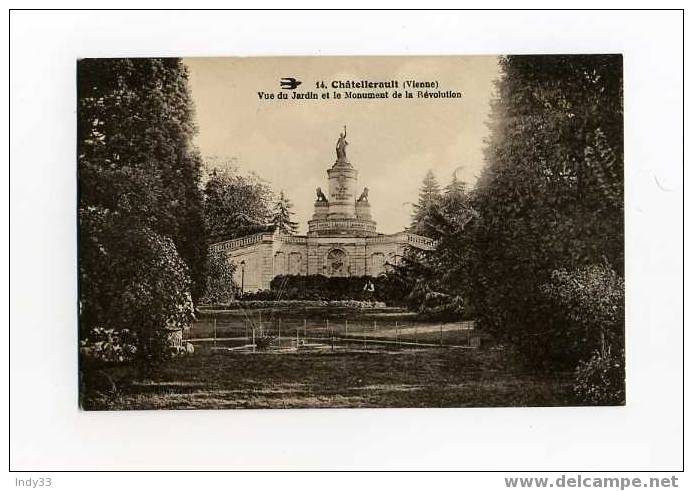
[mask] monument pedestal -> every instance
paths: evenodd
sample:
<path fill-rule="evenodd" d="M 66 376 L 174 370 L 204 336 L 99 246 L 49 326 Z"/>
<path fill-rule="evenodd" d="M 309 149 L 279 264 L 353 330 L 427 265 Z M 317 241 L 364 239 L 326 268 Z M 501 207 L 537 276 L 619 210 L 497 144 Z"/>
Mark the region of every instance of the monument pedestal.
<path fill-rule="evenodd" d="M 368 221 L 372 221 L 370 206 L 369 201 L 357 201 L 355 204 L 355 209 L 356 217 L 360 219 Z"/>
<path fill-rule="evenodd" d="M 327 170 L 329 184 L 327 197 L 319 195 L 318 201 L 316 201 L 313 217 L 308 223 L 309 227 L 308 237 L 349 236 L 359 238 L 377 236 L 376 225 L 371 217 L 370 206 L 367 200 L 367 190 L 357 202 L 357 192 L 358 172 L 347 159 L 345 150 L 346 144 L 346 130 L 337 142 L 337 158 L 332 167 Z M 327 201 L 323 201 L 326 197 Z"/>

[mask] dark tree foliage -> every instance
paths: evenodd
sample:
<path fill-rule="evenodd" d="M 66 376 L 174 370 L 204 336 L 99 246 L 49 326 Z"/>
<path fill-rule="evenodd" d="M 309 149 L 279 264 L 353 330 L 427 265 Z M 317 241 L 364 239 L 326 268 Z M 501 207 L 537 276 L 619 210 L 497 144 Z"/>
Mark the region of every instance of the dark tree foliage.
<path fill-rule="evenodd" d="M 428 235 L 437 238 L 437 245 L 435 251 L 424 251 L 411 248 L 407 251 L 400 265 L 393 268 L 388 276 L 397 277 L 400 284 L 404 286 L 407 306 L 426 316 L 437 319 L 455 319 L 468 318 L 471 314 L 469 280 L 471 260 L 473 256 L 473 245 L 467 230 L 468 224 L 477 214 L 471 205 L 470 196 L 464 183 L 460 181 L 454 176 L 443 194 L 437 198 L 437 204 L 430 208 L 425 220 Z"/>
<path fill-rule="evenodd" d="M 207 252 L 201 193 L 199 189 L 201 161 L 191 142 L 194 132 L 192 99 L 189 92 L 187 69 L 179 59 L 142 58 L 138 59 L 85 59 L 78 62 L 78 148 L 80 208 L 109 210 L 128 218 L 132 227 L 146 227 L 165 237 L 170 237 L 188 266 L 192 281 L 192 295 L 196 300 L 204 289 L 204 268 Z"/>
<path fill-rule="evenodd" d="M 188 268 L 179 255 L 172 240 L 157 233 L 147 226 L 133 227 L 130 219 L 121 213 L 99 208 L 80 210 L 80 341 L 88 345 L 87 341 L 97 341 L 95 334 L 102 330 L 117 333 L 134 332 L 136 349 L 134 356 L 139 366 L 147 369 L 167 355 L 167 328 L 182 328 L 190 323 L 193 311 Z"/>
<path fill-rule="evenodd" d="M 227 255 L 223 252 L 210 252 L 208 256 L 207 265 L 206 269 L 207 273 L 206 290 L 200 301 L 208 304 L 221 303 L 226 303 L 234 299 L 239 292 L 240 288 L 236 283 L 234 279 L 234 274 L 236 267 L 234 263 L 228 259 Z"/>
<path fill-rule="evenodd" d="M 204 189 L 205 200 L 204 204 L 206 225 L 209 233 L 209 242 L 213 243 L 269 230 L 273 216 L 272 209 L 273 194 L 270 187 L 256 175 L 242 176 L 234 169 L 213 169 L 210 173 Z"/>
<path fill-rule="evenodd" d="M 438 211 L 441 204 L 441 194 L 440 187 L 435 176 L 430 169 L 424 178 L 419 194 L 418 202 L 413 205 L 414 211 L 410 228 L 411 232 L 417 234 L 433 238 L 435 238 L 435 231 L 431 223 L 431 216 Z"/>
<path fill-rule="evenodd" d="M 298 223 L 291 220 L 293 213 L 291 210 L 293 206 L 292 202 L 285 196 L 284 191 L 281 191 L 278 199 L 275 205 L 271 223 L 275 231 L 289 235 L 293 235 L 297 233 L 298 229 Z"/>
<path fill-rule="evenodd" d="M 474 241 L 471 276 L 474 306 L 480 325 L 517 346 L 535 363 L 563 363 L 575 366 L 575 357 L 584 352 L 584 346 L 578 352 L 564 347 L 565 324 L 554 317 L 556 308 L 541 291 L 555 270 L 573 271 L 591 265 L 607 264 L 618 276 L 623 277 L 623 140 L 622 57 L 617 55 L 565 56 L 511 56 L 500 59 L 502 75 L 497 85 L 498 94 L 491 113 L 491 134 L 486 151 L 487 165 L 476 189 L 472 205 L 480 215 L 468 230 Z M 618 323 L 622 334 L 623 319 Z"/>
<path fill-rule="evenodd" d="M 454 172 L 451 181 L 445 188 L 442 198 L 442 210 L 448 215 L 453 214 L 457 211 L 466 207 L 468 203 L 468 191 L 466 183 L 458 179 Z"/>
<path fill-rule="evenodd" d="M 623 325 L 624 313 L 624 297 L 625 291 L 623 278 L 607 265 L 593 265 L 571 271 L 561 269 L 553 271 L 550 280 L 541 287 L 546 300 L 554 309 L 553 317 L 561 327 L 561 337 L 553 342 L 563 347 L 560 351 L 574 354 L 577 359 L 586 360 L 596 351 L 603 355 L 608 351 L 616 354 L 624 349 Z"/>
<path fill-rule="evenodd" d="M 371 296 L 363 289 L 368 281 L 375 282 L 375 278 L 369 276 L 357 277 L 329 277 L 321 275 L 278 275 L 270 282 L 270 289 L 275 299 L 292 300 L 363 300 Z"/>
<path fill-rule="evenodd" d="M 391 305 L 404 305 L 403 289 L 394 276 L 381 275 L 377 277 L 368 276 L 350 277 L 329 277 L 322 275 L 278 275 L 270 282 L 270 290 L 256 293 L 246 293 L 243 298 L 247 300 L 322 300 L 329 301 L 340 300 L 381 301 Z M 373 286 L 373 291 L 366 287 L 370 284 Z"/>

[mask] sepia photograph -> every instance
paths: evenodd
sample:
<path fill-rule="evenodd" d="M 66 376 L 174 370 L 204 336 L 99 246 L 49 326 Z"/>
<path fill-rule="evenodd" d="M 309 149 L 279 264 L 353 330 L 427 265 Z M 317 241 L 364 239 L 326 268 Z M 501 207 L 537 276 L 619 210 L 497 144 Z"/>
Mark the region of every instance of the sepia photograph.
<path fill-rule="evenodd" d="M 88 411 L 215 409 L 621 406 L 626 405 L 623 56 L 619 53 L 473 56 L 344 56 L 173 58 L 83 58 L 76 61 L 78 209 L 79 408 Z"/>
<path fill-rule="evenodd" d="M 276 488 L 285 491 L 376 489 L 685 488 L 685 349 L 685 252 L 684 9 L 523 9 L 517 3 L 497 9 L 344 8 L 210 9 L 173 5 L 58 10 L 50 9 L 9 9 L 8 124 L 9 286 L 7 314 L 8 483 L 18 489 L 213 489 Z"/>

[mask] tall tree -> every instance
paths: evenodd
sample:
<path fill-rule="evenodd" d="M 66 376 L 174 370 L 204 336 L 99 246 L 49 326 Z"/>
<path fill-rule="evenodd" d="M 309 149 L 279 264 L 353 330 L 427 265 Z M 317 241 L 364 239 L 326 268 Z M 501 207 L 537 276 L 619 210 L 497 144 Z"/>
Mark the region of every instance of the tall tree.
<path fill-rule="evenodd" d="M 473 257 L 473 246 L 468 229 L 468 224 L 478 217 L 478 213 L 472 208 L 465 184 L 454 177 L 441 197 L 439 206 L 432 207 L 426 219 L 429 235 L 435 237 L 437 242 L 435 251 L 408 251 L 401 267 L 396 269 L 396 274 L 403 276 L 403 282 L 411 285 L 411 292 L 408 297 L 409 306 L 423 314 L 439 318 L 450 319 L 468 318 L 471 314 L 469 275 Z"/>
<path fill-rule="evenodd" d="M 433 174 L 429 171 L 424 181 L 413 224 L 419 226 L 411 228 L 422 234 L 436 239 L 437 245 L 435 251 L 408 250 L 401 264 L 394 268 L 390 276 L 398 285 L 405 285 L 403 289 L 409 292 L 405 300 L 408 306 L 421 314 L 440 319 L 457 319 L 470 316 L 468 275 L 472 246 L 465 227 L 477 214 L 471 207 L 465 183 L 457 179 L 455 173 L 442 194 Z"/>
<path fill-rule="evenodd" d="M 189 322 L 192 311 L 192 295 L 196 298 L 203 289 L 205 256 L 207 252 L 199 186 L 200 160 L 191 142 L 194 133 L 192 101 L 189 94 L 187 69 L 179 59 L 85 59 L 78 62 L 78 154 L 80 241 L 79 245 L 80 305 L 80 338 L 84 342 L 101 329 L 119 331 L 134 330 L 139 343 L 136 351 L 139 361 L 148 366 L 166 352 L 166 327 L 181 326 Z"/>
<path fill-rule="evenodd" d="M 441 194 L 440 187 L 432 170 L 429 170 L 425 176 L 422 183 L 419 194 L 418 202 L 413 205 L 414 210 L 410 230 L 414 233 L 435 238 L 435 231 L 431 224 L 431 217 L 437 211 L 441 204 Z"/>
<path fill-rule="evenodd" d="M 458 179 L 455 172 L 452 176 L 452 179 L 446 187 L 442 196 L 442 206 L 444 213 L 448 215 L 462 209 L 468 201 L 467 187 L 466 183 Z"/>
<path fill-rule="evenodd" d="M 475 245 L 474 300 L 480 324 L 519 346 L 535 359 L 571 361 L 570 353 L 558 349 L 566 335 L 560 323 L 552 323 L 553 310 L 542 290 L 555 270 L 575 270 L 596 264 L 607 263 L 623 276 L 623 143 L 622 58 L 617 55 L 562 56 L 510 56 L 501 59 L 497 99 L 493 104 L 490 124 L 491 134 L 486 151 L 487 164 L 475 191 L 474 208 L 481 214 L 473 229 Z"/>
<path fill-rule="evenodd" d="M 201 193 L 199 189 L 201 159 L 192 144 L 195 127 L 193 121 L 193 106 L 189 90 L 187 69 L 179 58 L 140 58 L 136 59 L 83 59 L 78 64 L 78 152 L 81 208 L 95 207 L 113 211 L 128 217 L 133 226 L 146 226 L 163 236 L 170 237 L 189 268 L 193 298 L 197 298 L 203 290 L 205 257 L 207 252 Z"/>
<path fill-rule="evenodd" d="M 204 206 L 206 223 L 210 242 L 217 242 L 255 233 L 267 230 L 273 216 L 272 209 L 273 194 L 270 187 L 254 174 L 243 176 L 234 167 L 218 169 L 211 169 L 204 190 L 205 199 Z"/>
<path fill-rule="evenodd" d="M 283 189 L 275 205 L 274 212 L 272 219 L 272 224 L 275 230 L 288 235 L 294 235 L 298 230 L 298 223 L 291 220 L 293 213 L 291 210 L 294 206 L 291 202 L 285 195 Z"/>

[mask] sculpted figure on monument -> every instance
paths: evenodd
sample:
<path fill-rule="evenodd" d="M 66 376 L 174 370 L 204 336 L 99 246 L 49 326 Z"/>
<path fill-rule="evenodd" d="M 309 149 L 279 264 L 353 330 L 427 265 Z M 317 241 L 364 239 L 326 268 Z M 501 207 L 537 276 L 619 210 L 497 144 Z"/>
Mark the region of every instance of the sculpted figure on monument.
<path fill-rule="evenodd" d="M 337 158 L 338 161 L 347 161 L 346 154 L 346 147 L 348 143 L 346 140 L 346 126 L 344 126 L 344 133 L 340 133 L 340 136 L 336 144 L 336 148 Z"/>
<path fill-rule="evenodd" d="M 316 189 L 317 199 L 316 201 L 321 202 L 326 202 L 328 201 L 325 195 L 322 191 L 320 187 L 319 187 Z"/>
<path fill-rule="evenodd" d="M 366 187 L 364 187 L 364 189 L 360 196 L 357 200 L 359 202 L 366 201 L 367 203 L 368 199 L 368 188 Z"/>

